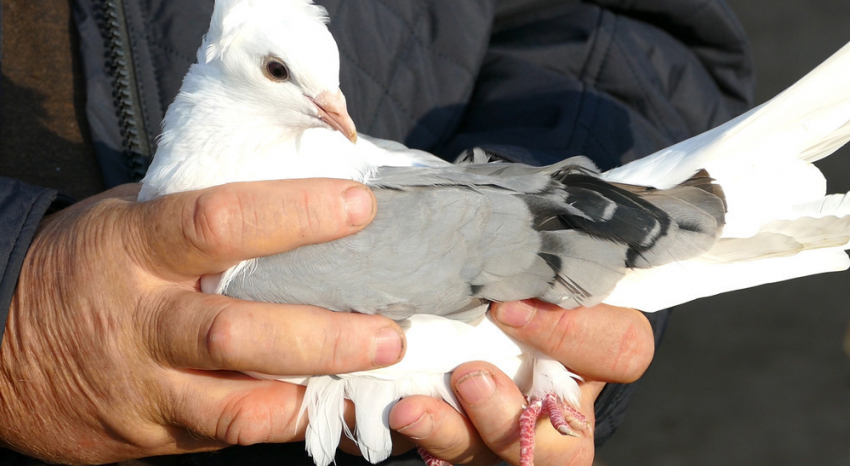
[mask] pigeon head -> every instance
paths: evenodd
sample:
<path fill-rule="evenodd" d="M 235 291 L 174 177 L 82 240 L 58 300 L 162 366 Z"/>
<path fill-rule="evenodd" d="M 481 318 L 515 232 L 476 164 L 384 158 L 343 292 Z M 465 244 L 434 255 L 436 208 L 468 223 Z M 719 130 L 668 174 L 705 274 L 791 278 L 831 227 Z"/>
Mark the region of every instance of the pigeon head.
<path fill-rule="evenodd" d="M 208 33 L 198 53 L 198 63 L 212 69 L 221 85 L 218 92 L 229 94 L 251 117 L 258 117 L 267 122 L 279 122 L 282 127 L 297 130 L 322 127 L 338 130 L 354 143 L 357 137 L 355 126 L 348 113 L 344 96 L 339 88 L 339 54 L 336 42 L 327 28 L 327 11 L 310 0 L 217 0 Z"/>
<path fill-rule="evenodd" d="M 357 147 L 323 130 L 308 131 L 321 128 L 335 130 L 354 143 L 358 137 L 355 126 L 347 111 L 345 99 L 339 87 L 339 50 L 327 27 L 327 12 L 309 0 L 216 0 L 210 27 L 197 54 L 197 63 L 191 66 L 175 99 L 166 112 L 155 156 L 143 182 L 139 200 L 148 200 L 161 195 L 231 182 L 264 179 L 305 178 L 325 174 L 329 166 L 336 167 L 338 178 L 363 178 L 369 166 L 359 158 L 348 156 Z M 342 145 L 321 157 L 301 157 L 300 148 L 311 134 L 322 134 Z"/>

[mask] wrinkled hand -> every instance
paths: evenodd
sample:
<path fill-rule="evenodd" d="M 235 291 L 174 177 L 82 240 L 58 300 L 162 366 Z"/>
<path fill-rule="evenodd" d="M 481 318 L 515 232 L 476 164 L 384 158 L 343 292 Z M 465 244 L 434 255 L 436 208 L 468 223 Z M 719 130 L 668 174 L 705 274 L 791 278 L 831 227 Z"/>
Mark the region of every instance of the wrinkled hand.
<path fill-rule="evenodd" d="M 231 444 L 286 442 L 304 437 L 294 426 L 304 387 L 273 381 L 255 380 L 234 371 L 253 371 L 285 375 L 337 373 L 375 368 L 397 362 L 403 353 L 403 337 L 396 323 L 381 317 L 331 312 L 311 307 L 252 303 L 198 292 L 200 276 L 220 272 L 244 259 L 280 252 L 306 244 L 331 240 L 360 230 L 375 215 L 374 198 L 368 190 L 353 182 L 337 180 L 304 180 L 239 184 L 168 196 L 144 204 L 134 202 L 138 187 L 123 187 L 59 212 L 44 220 L 28 253 L 11 308 L 0 355 L 0 437 L 9 447 L 49 461 L 67 463 L 101 463 L 130 458 L 214 449 Z"/>
<path fill-rule="evenodd" d="M 594 419 L 594 403 L 606 382 L 627 383 L 638 379 L 647 368 L 654 354 L 654 337 L 648 321 L 639 311 L 605 305 L 568 310 L 537 301 L 525 301 L 494 305 L 491 311 L 505 332 L 560 361 L 587 381 L 581 384 L 582 402 L 579 409 L 592 423 L 579 439 L 560 435 L 547 420 L 538 422 L 536 435 L 535 464 L 587 466 L 592 464 L 594 453 L 593 427 Z M 519 417 L 526 400 L 511 379 L 489 363 L 475 362 L 462 365 L 452 375 L 451 382 L 455 392 L 468 417 L 462 416 L 447 404 L 434 398 L 418 396 L 402 399 L 390 413 L 390 426 L 404 436 L 395 441 L 401 450 L 412 441 L 437 457 L 458 464 L 487 465 L 502 461 L 519 464 Z"/>

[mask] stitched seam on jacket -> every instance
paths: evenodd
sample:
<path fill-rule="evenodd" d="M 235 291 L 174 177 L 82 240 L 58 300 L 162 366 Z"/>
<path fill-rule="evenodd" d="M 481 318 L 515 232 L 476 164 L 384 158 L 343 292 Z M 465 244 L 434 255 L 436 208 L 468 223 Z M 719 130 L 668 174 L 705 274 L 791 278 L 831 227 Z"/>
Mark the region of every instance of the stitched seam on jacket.
<path fill-rule="evenodd" d="M 616 24 L 618 20 L 617 16 L 602 8 L 599 18 L 599 27 L 596 36 L 595 42 L 597 42 L 601 36 L 600 32 L 604 31 L 607 35 L 607 40 L 605 44 L 605 49 L 602 53 L 602 58 L 600 63 L 588 84 L 594 88 L 598 87 L 599 76 L 601 75 L 607 66 L 610 57 Z M 605 20 L 609 14 L 612 18 L 610 27 Z M 590 50 L 589 57 L 595 56 L 595 49 Z"/>
<path fill-rule="evenodd" d="M 150 36 L 149 40 L 149 44 L 151 47 L 159 49 L 165 53 L 169 54 L 182 60 L 187 61 L 193 64 L 196 60 L 196 57 L 192 56 L 187 56 L 168 45 L 166 43 L 161 35 L 157 31 L 156 38 Z"/>
<path fill-rule="evenodd" d="M 411 36 L 426 50 L 430 52 L 435 56 L 457 66 L 471 75 L 472 71 L 467 68 L 464 64 L 452 58 L 448 55 L 438 50 L 431 44 L 425 42 L 416 34 L 414 25 L 411 23 L 399 13 L 391 7 L 389 3 L 385 0 L 378 0 L 378 3 L 405 25 L 411 33 Z M 420 10 L 424 8 L 420 2 L 417 2 Z"/>
<path fill-rule="evenodd" d="M 715 1 L 714 3 L 718 4 L 722 14 L 726 19 L 728 24 L 734 26 L 733 28 L 736 34 L 736 39 L 735 43 L 738 47 L 733 48 L 734 51 L 745 51 L 747 47 L 742 45 L 746 43 L 746 32 L 739 19 L 729 5 L 725 2 L 719 2 Z"/>
<path fill-rule="evenodd" d="M 628 59 L 623 61 L 627 68 L 633 80 L 641 84 L 636 86 L 639 91 L 637 96 L 641 104 L 638 108 L 645 108 L 647 112 L 647 116 L 651 116 L 653 120 L 660 123 L 666 120 L 661 117 L 662 112 L 657 107 L 653 100 L 644 89 L 648 88 L 655 88 L 655 86 L 644 86 L 648 83 L 633 67 L 631 60 Z M 622 45 L 618 36 L 614 35 L 612 38 L 612 46 L 616 46 L 625 57 L 629 57 L 626 50 Z M 661 132 L 671 140 L 678 139 L 667 130 L 666 125 L 661 124 L 657 126 Z"/>
<path fill-rule="evenodd" d="M 577 77 L 583 84 L 586 80 L 589 66 L 594 57 L 596 48 L 600 40 L 601 33 L 608 32 L 604 24 L 605 10 L 600 9 L 599 13 L 597 17 L 596 27 L 594 28 L 595 32 L 592 37 L 592 41 L 588 47 L 589 51 L 586 58 L 583 63 Z M 610 49 L 610 40 L 603 56 L 603 60 L 602 64 L 604 65 L 608 53 Z M 594 84 L 598 75 L 595 75 L 591 77 Z"/>
<path fill-rule="evenodd" d="M 370 126 L 366 126 L 370 131 L 376 119 L 378 110 L 382 106 L 380 105 L 385 99 L 389 99 L 390 103 L 397 108 L 412 122 L 414 118 L 411 111 L 402 106 L 400 102 L 391 95 L 389 87 L 385 85 L 375 76 L 368 72 L 365 68 L 361 67 L 352 54 L 351 54 L 340 46 L 340 56 L 352 65 L 357 70 L 371 81 L 384 92 L 381 98 L 375 105 L 374 115 L 372 116 Z"/>
<path fill-rule="evenodd" d="M 393 82 L 403 62 L 408 60 L 414 41 L 425 51 L 429 52 L 433 56 L 448 62 L 453 65 L 472 78 L 475 74 L 470 69 L 434 48 L 432 44 L 427 43 L 420 38 L 416 32 L 414 25 L 405 19 L 402 15 L 392 8 L 386 0 L 378 0 L 378 4 L 382 6 L 399 21 L 403 23 L 409 32 L 405 45 L 398 57 L 389 82 Z M 447 125 L 443 128 L 435 128 L 422 119 L 417 120 L 412 111 L 404 107 L 391 95 L 391 87 L 381 86 L 386 91 L 385 96 L 390 98 L 395 103 L 399 109 L 405 113 L 411 123 L 418 124 L 419 128 L 425 130 L 434 138 L 440 141 L 451 126 Z M 377 120 L 380 105 L 375 107 L 375 111 L 369 125 L 371 129 Z M 425 8 L 421 2 L 417 2 L 420 11 Z M 457 120 L 458 114 L 453 120 Z"/>
<path fill-rule="evenodd" d="M 714 4 L 718 2 L 711 0 L 703 0 L 705 1 L 692 12 L 687 15 L 691 17 L 696 17 L 701 15 Z"/>
<path fill-rule="evenodd" d="M 359 62 L 355 59 L 355 55 L 351 53 L 340 44 L 338 42 L 338 49 L 340 54 L 340 58 L 345 60 L 380 89 L 383 91 L 382 96 L 374 106 L 374 114 L 370 119 L 371 123 L 365 127 L 366 133 L 371 133 L 378 111 L 381 107 L 381 103 L 388 99 L 392 105 L 393 105 L 405 115 L 410 123 L 414 120 L 412 112 L 402 106 L 390 93 L 390 88 L 386 85 L 376 76 L 369 72 L 364 68 L 360 66 Z M 345 8 L 349 4 L 344 2 L 340 4 L 340 9 Z M 341 15 L 340 10 L 336 14 Z"/>
<path fill-rule="evenodd" d="M 592 113 L 586 120 L 582 120 L 579 115 L 576 121 L 576 125 L 579 125 L 585 129 L 584 139 L 580 148 L 580 153 L 589 153 L 588 148 L 588 142 L 593 142 L 601 153 L 600 155 L 607 159 L 611 159 L 611 154 L 606 150 L 602 151 L 607 147 L 600 140 L 592 130 L 599 116 L 599 112 L 600 102 L 594 102 Z M 586 107 L 585 102 L 589 97 L 587 90 L 583 89 L 581 109 Z M 601 99 L 601 96 L 596 97 Z"/>
<path fill-rule="evenodd" d="M 404 107 L 392 94 L 392 87 L 383 87 L 385 91 L 381 99 L 376 106 L 369 124 L 370 128 L 374 127 L 379 116 L 379 110 L 383 101 L 389 99 L 396 105 L 398 109 L 405 113 L 409 121 L 415 123 L 415 118 L 412 111 L 408 108 Z M 411 50 L 413 46 L 413 35 L 412 31 L 405 41 L 405 45 L 401 50 L 393 65 L 393 69 L 389 76 L 389 83 L 394 82 L 403 62 L 409 58 Z"/>

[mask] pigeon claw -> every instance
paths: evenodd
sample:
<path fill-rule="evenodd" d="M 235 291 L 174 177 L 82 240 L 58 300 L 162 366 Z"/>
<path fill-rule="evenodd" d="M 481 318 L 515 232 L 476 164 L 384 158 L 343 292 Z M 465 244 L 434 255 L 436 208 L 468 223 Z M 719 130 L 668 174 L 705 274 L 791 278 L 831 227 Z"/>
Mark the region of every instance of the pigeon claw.
<path fill-rule="evenodd" d="M 585 431 L 590 427 L 590 423 L 585 416 L 573 407 L 563 404 L 553 394 L 547 394 L 543 400 L 543 410 L 548 416 L 554 428 L 564 435 L 575 437 L 581 437 L 576 431 Z"/>
<path fill-rule="evenodd" d="M 520 466 L 533 466 L 534 462 L 535 434 L 537 420 L 543 417 L 544 412 L 548 416 L 553 427 L 563 435 L 574 437 L 581 437 L 579 433 L 590 428 L 590 423 L 584 415 L 574 408 L 561 403 L 559 399 L 550 393 L 543 397 L 530 397 L 520 416 Z"/>

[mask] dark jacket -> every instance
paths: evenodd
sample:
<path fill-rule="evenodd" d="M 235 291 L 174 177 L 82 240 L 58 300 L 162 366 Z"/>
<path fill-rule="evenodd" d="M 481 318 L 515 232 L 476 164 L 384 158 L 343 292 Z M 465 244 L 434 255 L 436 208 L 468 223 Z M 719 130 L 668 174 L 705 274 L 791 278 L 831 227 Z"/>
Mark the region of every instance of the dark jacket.
<path fill-rule="evenodd" d="M 746 110 L 751 104 L 753 79 L 747 43 L 742 29 L 723 0 L 464 0 L 317 0 L 328 9 L 341 54 L 341 84 L 353 118 L 362 133 L 395 140 L 451 158 L 473 146 L 485 146 L 513 160 L 534 164 L 546 164 L 574 155 L 588 155 L 602 170 L 633 160 L 715 126 Z M 153 154 L 163 114 L 172 100 L 208 26 L 214 0 L 74 0 L 87 92 L 86 116 L 106 186 L 141 180 Z M 0 178 L 0 312 L 5 317 L 24 255 L 36 226 L 57 193 Z M 634 386 L 609 385 L 597 401 L 597 444 L 604 442 L 619 424 Z M 659 340 L 668 314 L 660 312 L 651 318 Z"/>

